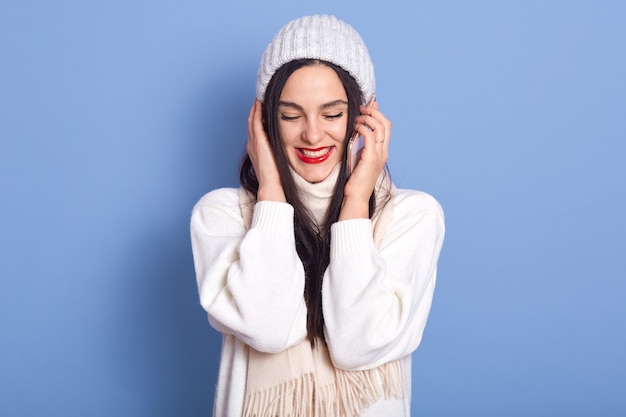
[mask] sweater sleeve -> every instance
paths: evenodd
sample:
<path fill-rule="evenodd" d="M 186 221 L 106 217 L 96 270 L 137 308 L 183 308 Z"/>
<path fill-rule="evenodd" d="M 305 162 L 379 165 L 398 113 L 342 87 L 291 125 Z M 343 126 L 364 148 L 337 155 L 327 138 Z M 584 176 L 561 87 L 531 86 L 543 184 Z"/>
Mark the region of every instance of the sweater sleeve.
<path fill-rule="evenodd" d="M 233 335 L 260 352 L 278 352 L 298 343 L 306 336 L 306 305 L 303 297 L 304 285 L 304 272 L 302 264 L 296 252 L 293 228 L 293 207 L 285 203 L 271 202 L 259 202 L 255 204 L 250 229 L 246 231 L 239 205 L 237 191 L 233 189 L 220 189 L 207 194 L 197 203 L 192 212 L 190 229 L 193 255 L 201 305 L 208 313 L 209 321 L 214 328 L 223 333 Z"/>
<path fill-rule="evenodd" d="M 323 283 L 323 306 L 326 336 L 330 354 L 335 366 L 349 370 L 369 369 L 406 356 L 414 351 L 420 343 L 431 305 L 436 279 L 437 263 L 444 236 L 444 217 L 439 203 L 426 193 L 404 190 L 394 198 L 394 213 L 379 247 L 375 246 L 372 235 L 372 222 L 367 219 L 348 220 L 335 223 L 331 229 L 331 253 L 330 264 Z"/>

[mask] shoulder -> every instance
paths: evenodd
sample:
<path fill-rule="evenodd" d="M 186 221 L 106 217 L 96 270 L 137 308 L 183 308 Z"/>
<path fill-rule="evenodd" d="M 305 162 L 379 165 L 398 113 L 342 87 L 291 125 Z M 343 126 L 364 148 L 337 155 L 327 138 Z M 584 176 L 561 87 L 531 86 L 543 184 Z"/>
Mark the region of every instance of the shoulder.
<path fill-rule="evenodd" d="M 408 241 L 413 247 L 418 242 L 441 242 L 445 233 L 445 224 L 443 211 L 438 201 L 430 194 L 420 191 L 392 187 L 390 199 L 381 210 L 377 217 L 374 233 L 375 240 L 380 238 L 381 248 L 393 242 L 403 241 L 406 245 Z M 379 233 L 378 228 L 384 231 Z"/>
<path fill-rule="evenodd" d="M 198 208 L 209 207 L 215 207 L 224 206 L 222 207 L 238 206 L 239 202 L 239 196 L 237 188 L 220 188 L 211 191 L 202 196 L 196 204 L 195 203 L 194 209 Z"/>
<path fill-rule="evenodd" d="M 398 215 L 403 214 L 407 216 L 416 216 L 420 217 L 425 216 L 439 218 L 443 223 L 444 215 L 442 207 L 438 201 L 431 195 L 425 192 L 416 190 L 394 188 L 392 191 L 390 203 L 393 205 L 395 214 Z"/>
<path fill-rule="evenodd" d="M 405 250 L 418 250 L 425 247 L 431 247 L 438 251 L 442 244 L 446 229 L 443 209 L 437 200 L 427 192 L 405 189 L 400 189 L 393 187 L 391 194 L 391 198 L 382 210 L 378 222 L 383 224 L 384 236 L 381 240 L 381 248 L 400 242 L 405 246 Z"/>
<path fill-rule="evenodd" d="M 197 219 L 202 222 L 214 222 L 220 219 L 229 218 L 241 223 L 242 216 L 239 198 L 239 189 L 235 188 L 220 188 L 209 192 L 200 198 L 200 199 L 194 206 L 192 212 L 192 220 Z"/>

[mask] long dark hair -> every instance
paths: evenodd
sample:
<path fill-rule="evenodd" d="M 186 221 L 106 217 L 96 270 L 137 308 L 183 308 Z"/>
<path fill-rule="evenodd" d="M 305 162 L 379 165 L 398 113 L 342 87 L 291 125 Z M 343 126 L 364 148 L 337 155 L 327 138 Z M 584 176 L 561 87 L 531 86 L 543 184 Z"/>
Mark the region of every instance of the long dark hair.
<path fill-rule="evenodd" d="M 307 333 L 313 347 L 318 339 L 325 343 L 324 330 L 324 321 L 322 307 L 322 279 L 330 261 L 330 226 L 338 220 L 344 194 L 344 188 L 348 178 L 346 153 L 345 149 L 339 175 L 329 207 L 325 224 L 317 225 L 311 213 L 301 202 L 298 190 L 289 168 L 289 162 L 282 146 L 278 126 L 278 108 L 280 96 L 287 80 L 295 71 L 303 66 L 321 64 L 332 68 L 340 78 L 348 98 L 348 120 L 346 134 L 345 147 L 354 130 L 355 119 L 360 113 L 359 107 L 362 102 L 362 93 L 355 79 L 340 67 L 325 61 L 310 59 L 302 59 L 286 63 L 275 72 L 266 90 L 262 113 L 265 129 L 274 154 L 287 202 L 294 207 L 294 228 L 297 252 L 303 264 L 305 272 L 305 288 L 304 295 L 307 308 Z M 250 157 L 245 154 L 240 171 L 240 180 L 243 188 L 256 196 L 259 184 Z M 369 217 L 373 215 L 375 208 L 374 192 L 369 201 Z"/>

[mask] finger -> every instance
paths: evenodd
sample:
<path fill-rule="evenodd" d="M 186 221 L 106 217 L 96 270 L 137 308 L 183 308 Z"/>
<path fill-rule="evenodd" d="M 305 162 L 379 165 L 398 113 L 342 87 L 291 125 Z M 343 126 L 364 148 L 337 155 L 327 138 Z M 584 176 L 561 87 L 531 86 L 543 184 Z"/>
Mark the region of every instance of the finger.
<path fill-rule="evenodd" d="M 257 106 L 257 99 L 255 99 L 255 100 L 252 106 L 251 106 L 247 122 L 248 124 L 248 140 L 250 141 L 254 136 L 254 122 L 256 114 Z"/>
<path fill-rule="evenodd" d="M 251 141 L 258 142 L 261 137 L 264 136 L 265 132 L 263 127 L 262 116 L 262 104 L 256 99 L 250 111 L 248 119 L 248 136 Z"/>
<path fill-rule="evenodd" d="M 255 127 L 257 127 L 257 129 L 260 124 L 262 127 L 262 105 L 260 101 L 256 100 L 255 99 L 254 108 L 254 119 Z"/>
<path fill-rule="evenodd" d="M 386 126 L 387 130 L 391 126 L 391 122 L 378 110 L 378 102 L 375 102 L 375 106 L 361 106 L 361 115 L 369 116 L 378 121 Z"/>
<path fill-rule="evenodd" d="M 362 115 L 357 118 L 358 123 L 365 126 L 369 132 L 364 133 L 364 135 L 371 133 L 371 135 L 374 139 L 375 144 L 382 143 L 386 140 L 387 136 L 386 128 L 385 124 L 381 122 L 373 116 L 367 115 Z"/>
<path fill-rule="evenodd" d="M 362 120 L 364 124 L 368 125 L 376 134 L 376 143 L 389 143 L 391 136 L 391 131 L 392 125 L 390 121 L 381 113 L 378 110 L 370 108 L 370 114 L 366 115 Z"/>

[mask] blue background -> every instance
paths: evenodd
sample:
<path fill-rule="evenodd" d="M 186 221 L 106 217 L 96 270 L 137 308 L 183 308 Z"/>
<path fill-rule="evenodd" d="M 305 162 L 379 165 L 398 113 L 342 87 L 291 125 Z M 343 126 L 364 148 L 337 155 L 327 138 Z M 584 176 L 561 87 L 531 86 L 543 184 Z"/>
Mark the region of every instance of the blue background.
<path fill-rule="evenodd" d="M 202 194 L 216 187 L 237 185 L 237 169 L 246 138 L 246 116 L 253 99 L 257 64 L 265 45 L 284 23 L 301 15 L 323 12 L 335 14 L 352 24 L 365 38 L 376 66 L 380 107 L 394 123 L 390 162 L 393 177 L 400 187 L 423 189 L 437 197 L 446 210 L 448 234 L 441 257 L 436 298 L 423 343 L 414 356 L 413 414 L 417 416 L 626 416 L 626 246 L 624 242 L 626 203 L 626 3 L 619 1 L 392 1 L 370 5 L 354 0 L 305 3 L 270 1 L 95 1 L 1 1 L 0 5 L 0 416 L 208 416 L 211 412 L 221 339 L 209 325 L 198 302 L 188 232 L 190 209 Z"/>

